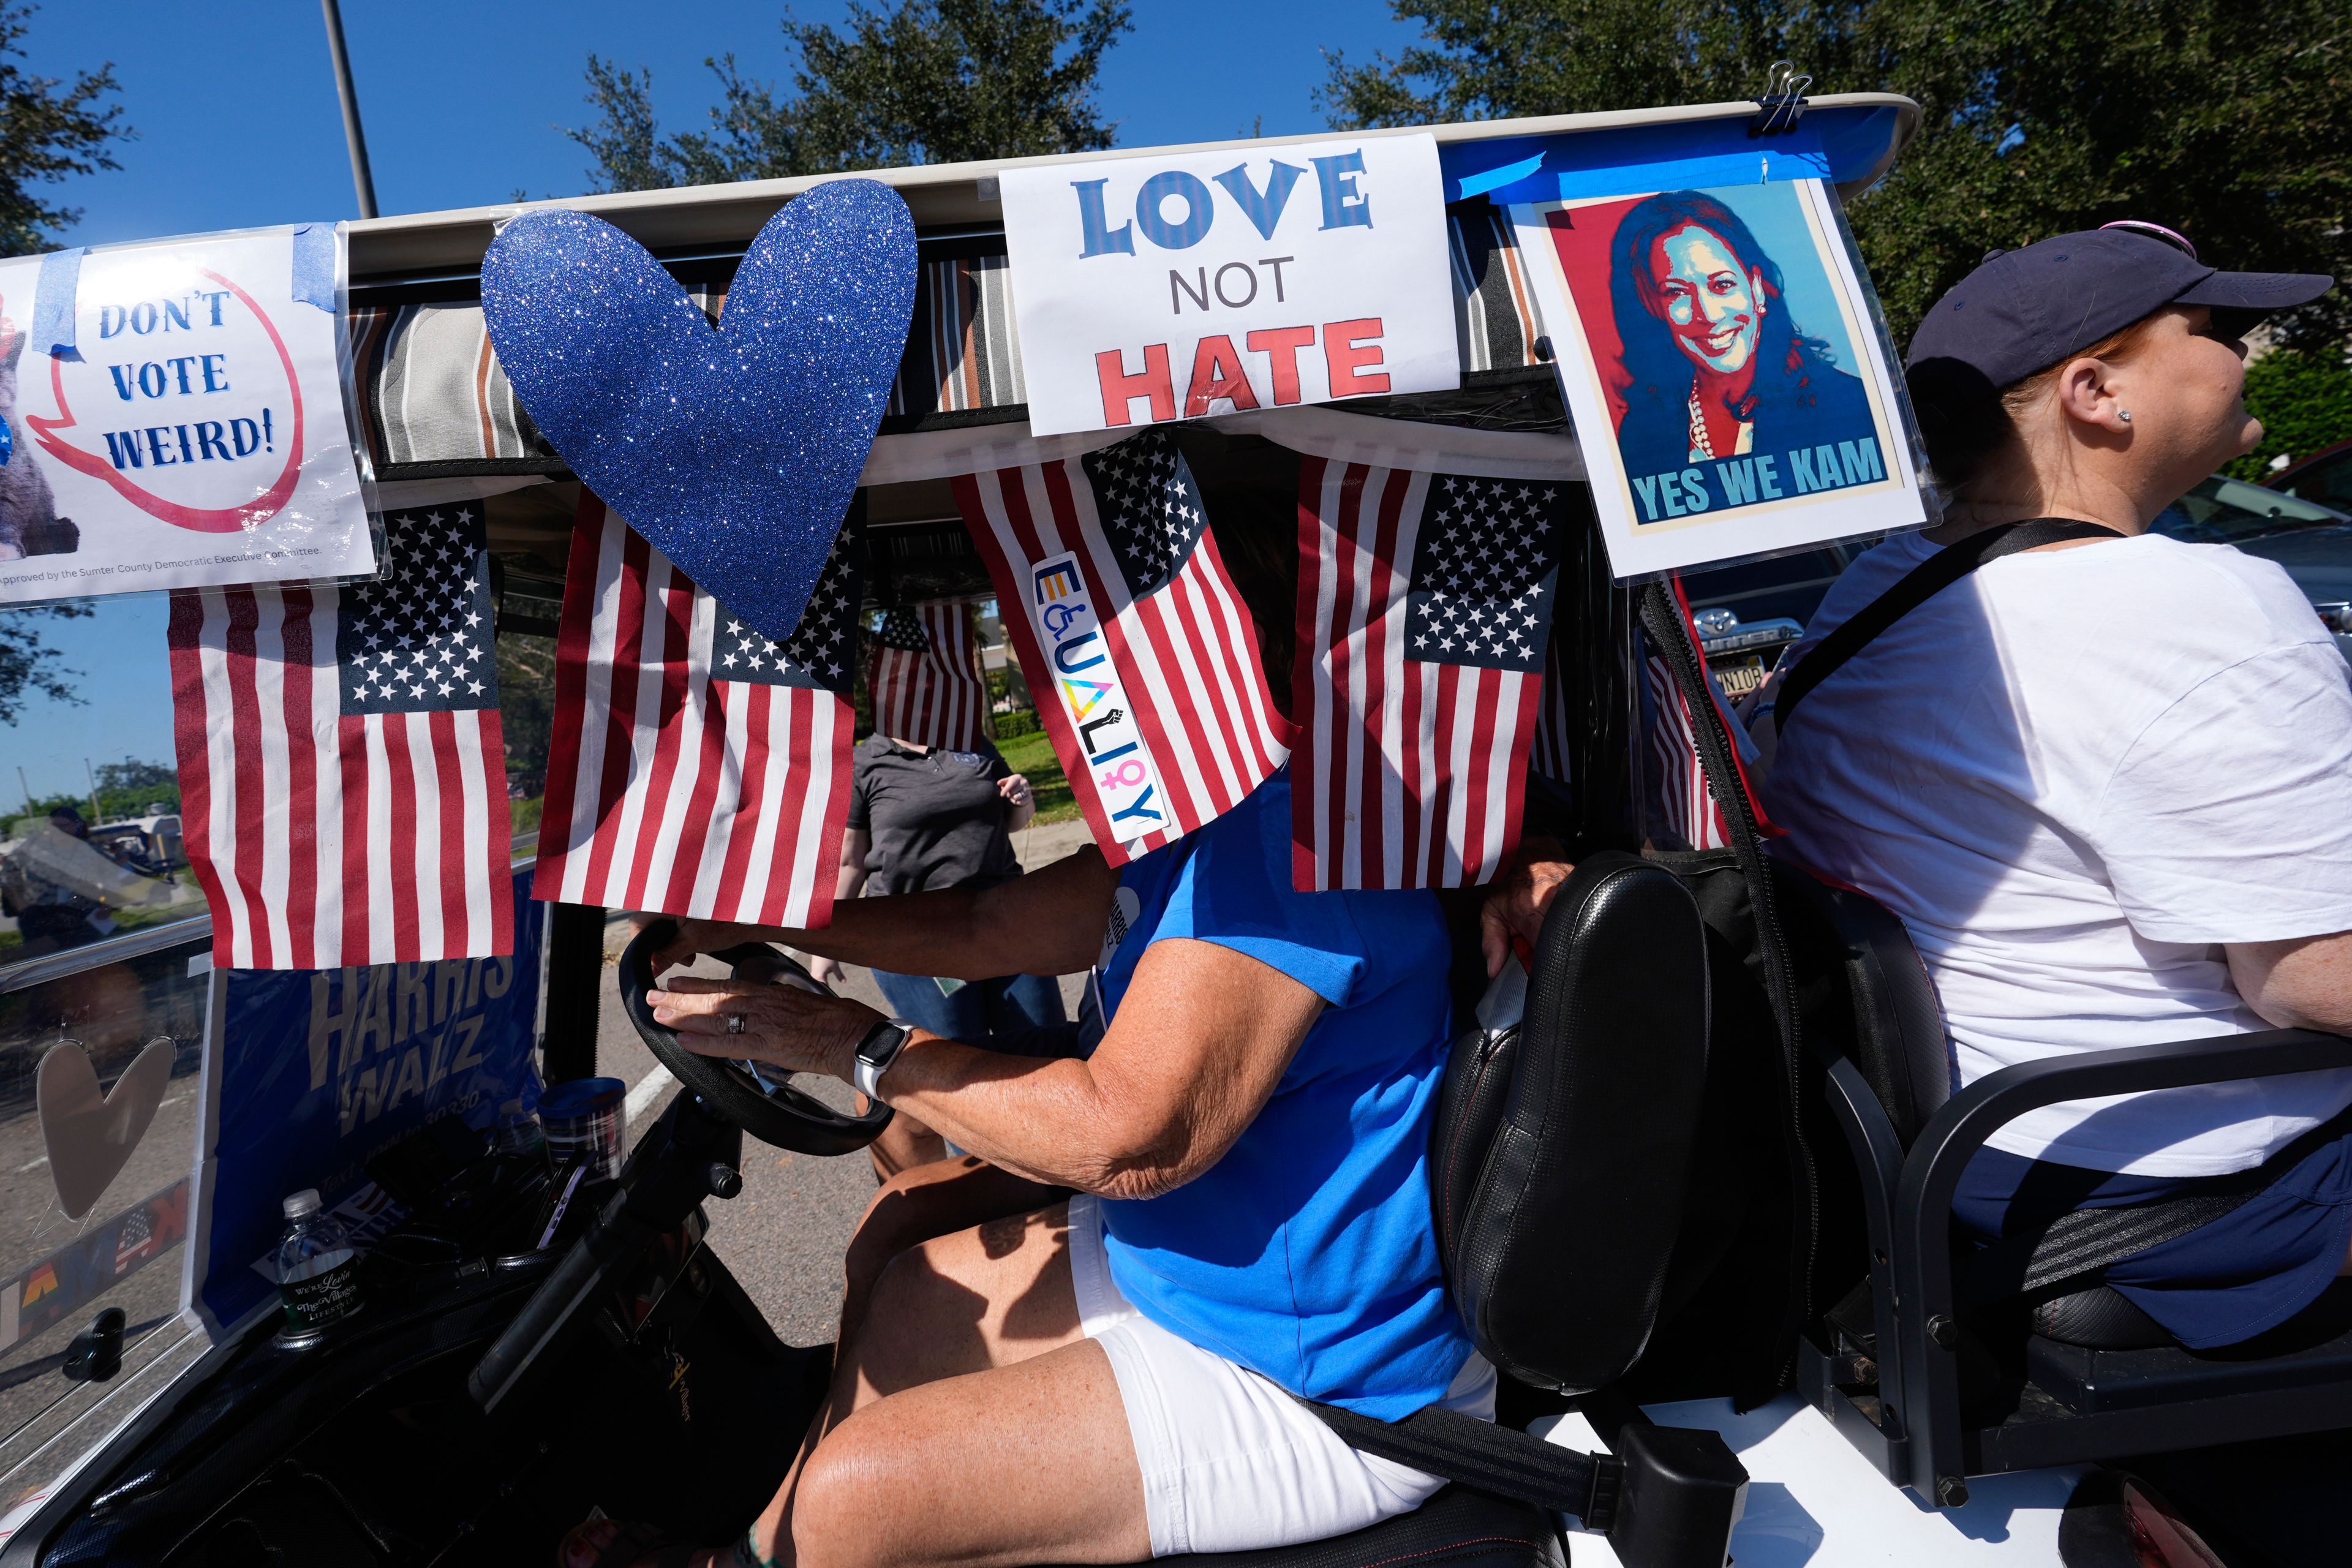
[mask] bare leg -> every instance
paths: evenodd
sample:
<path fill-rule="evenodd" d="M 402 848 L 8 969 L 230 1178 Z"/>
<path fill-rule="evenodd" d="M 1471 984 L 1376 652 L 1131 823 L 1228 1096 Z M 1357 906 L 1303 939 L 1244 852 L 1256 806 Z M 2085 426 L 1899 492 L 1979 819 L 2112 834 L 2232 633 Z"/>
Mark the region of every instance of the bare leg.
<path fill-rule="evenodd" d="M 868 1150 L 878 1181 L 885 1183 L 915 1167 L 941 1161 L 948 1157 L 945 1141 L 940 1134 L 902 1110 L 895 1115 Z M 856 1113 L 864 1114 L 871 1105 L 866 1097 L 861 1094 L 855 1097 Z"/>
<path fill-rule="evenodd" d="M 838 1358 L 828 1404 L 754 1534 L 769 1559 L 796 1568 L 1011 1568 L 1035 1563 L 1138 1562 L 1150 1552 L 1139 1472 L 1108 1359 L 1080 1331 L 1068 1260 L 1066 1205 L 922 1242 L 884 1268 L 864 1327 Z"/>
<path fill-rule="evenodd" d="M 856 1341 L 877 1280 L 891 1261 L 912 1247 L 997 1219 L 1049 1208 L 1067 1196 L 1067 1190 L 1027 1180 L 971 1155 L 914 1167 L 886 1183 L 867 1206 L 845 1256 L 845 1289 L 838 1343 L 848 1345 Z"/>

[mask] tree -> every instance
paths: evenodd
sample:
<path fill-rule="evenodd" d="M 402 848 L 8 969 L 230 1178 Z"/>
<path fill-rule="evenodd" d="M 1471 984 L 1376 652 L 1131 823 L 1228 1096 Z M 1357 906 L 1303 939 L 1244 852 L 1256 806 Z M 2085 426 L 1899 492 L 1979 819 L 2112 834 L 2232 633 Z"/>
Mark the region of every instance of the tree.
<path fill-rule="evenodd" d="M 16 723 L 27 692 L 45 696 L 61 703 L 80 704 L 85 701 L 66 679 L 80 672 L 48 664 L 58 651 L 41 636 L 41 621 L 82 618 L 93 614 L 87 605 L 64 604 L 0 611 L 0 726 Z"/>
<path fill-rule="evenodd" d="M 1334 124 L 1348 127 L 1618 109 L 1752 98 L 1774 58 L 1792 58 L 1813 75 L 1813 92 L 1890 89 L 1920 102 L 1923 126 L 1893 176 L 1853 205 L 1851 219 L 1900 343 L 1926 308 L 1988 251 L 2126 216 L 2158 221 L 2189 235 L 2206 261 L 2222 268 L 2352 273 L 2352 142 L 2340 129 L 2352 116 L 2352 9 L 2335 0 L 1391 0 L 1397 15 L 1423 24 L 1424 40 L 1398 58 L 1355 66 L 1335 54 L 1322 99 Z M 2336 298 L 2279 323 L 2289 342 L 2338 339 L 2352 321 L 2352 300 Z"/>
<path fill-rule="evenodd" d="M 2291 461 L 2352 437 L 2352 366 L 2340 351 L 2315 352 L 2277 348 L 2254 361 L 2248 368 L 2244 395 L 2247 409 L 2264 425 L 2264 438 L 2252 453 L 2231 463 L 2225 470 L 2240 478 L 2257 481 L 2266 475 L 2274 458 Z"/>
<path fill-rule="evenodd" d="M 97 764 L 94 770 L 97 786 L 101 794 L 116 793 L 142 794 L 177 788 L 177 773 L 173 763 L 137 760 L 127 756 L 121 762 Z"/>
<path fill-rule="evenodd" d="M 599 191 L 634 190 L 827 173 L 889 165 L 989 159 L 1097 149 L 1110 146 L 1114 129 L 1098 115 L 1093 91 L 1103 55 L 1132 24 L 1124 0 L 903 0 L 887 11 L 852 0 L 845 36 L 829 25 L 782 22 L 797 57 L 789 94 L 741 74 L 732 55 L 707 61 L 723 89 L 709 131 L 661 136 L 652 100 L 652 75 L 590 56 L 587 100 L 601 114 L 597 125 L 566 132 L 595 157 L 589 177 Z"/>
<path fill-rule="evenodd" d="M 93 72 L 77 72 L 71 82 L 28 74 L 9 57 L 21 58 L 35 6 L 14 0 L 0 0 L 0 256 L 24 256 L 54 247 L 50 231 L 69 226 L 80 218 L 80 209 L 48 205 L 35 195 L 29 186 L 120 167 L 107 150 L 112 142 L 134 134 L 121 120 L 121 106 L 100 101 L 117 89 L 110 62 Z"/>

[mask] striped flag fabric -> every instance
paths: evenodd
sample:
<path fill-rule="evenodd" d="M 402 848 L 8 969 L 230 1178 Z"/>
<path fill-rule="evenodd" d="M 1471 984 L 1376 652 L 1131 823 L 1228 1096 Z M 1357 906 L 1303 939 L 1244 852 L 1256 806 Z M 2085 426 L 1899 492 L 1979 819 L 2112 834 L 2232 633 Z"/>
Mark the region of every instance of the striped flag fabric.
<path fill-rule="evenodd" d="M 1669 664 L 1645 631 L 1642 635 L 1644 698 L 1641 705 L 1651 839 L 1662 849 L 1721 849 L 1731 845 L 1729 821 L 1705 777 L 1693 711 L 1675 684 Z M 1733 749 L 1731 760 L 1738 787 L 1747 795 L 1749 811 L 1766 838 L 1780 836 L 1758 797 L 1747 770 L 1756 756 L 1754 746 L 1732 713 L 1717 676 L 1706 670 L 1704 688 L 1716 705 Z M 1674 605 L 1691 648 L 1706 669 L 1701 640 L 1682 580 L 1678 576 L 1669 579 Z"/>
<path fill-rule="evenodd" d="M 343 585 L 207 588 L 173 595 L 168 636 L 185 847 L 214 915 L 214 962 L 222 968 L 310 969 L 503 955 L 513 952 L 510 829 L 494 650 L 489 561 L 479 508 L 462 505 L 388 518 L 385 571 L 376 582 Z"/>
<path fill-rule="evenodd" d="M 732 616 L 584 489 L 572 541 L 561 626 L 548 786 L 533 896 L 545 900 L 813 929 L 828 921 L 849 795 L 860 577 L 855 529 L 844 527 L 793 637 L 779 646 Z"/>
<path fill-rule="evenodd" d="M 1455 887 L 1490 880 L 1518 840 L 1526 768 L 1536 730 L 1557 580 L 1564 500 L 1560 484 L 1392 468 L 1308 458 L 1301 463 L 1297 668 L 1293 709 L 1306 731 L 1293 770 L 1294 885 L 1301 890 Z"/>
<path fill-rule="evenodd" d="M 986 731 L 987 689 L 980 661 L 974 606 L 963 601 L 936 601 L 887 612 L 876 634 L 870 678 L 875 730 L 895 740 L 926 747 L 964 752 L 977 751 Z"/>
<path fill-rule="evenodd" d="M 1563 784 L 1573 783 L 1570 718 L 1568 700 L 1570 686 L 1563 677 L 1558 637 L 1548 644 L 1543 686 L 1535 740 L 1530 755 L 1530 766 L 1535 773 Z"/>
<path fill-rule="evenodd" d="M 1288 757 L 1289 731 L 1265 689 L 1254 626 L 1219 554 L 1193 476 L 1173 441 L 1155 430 L 1077 458 L 968 475 L 954 481 L 959 505 L 992 576 L 1008 635 L 1039 702 L 1042 719 L 1096 839 L 1110 864 L 1119 865 L 1204 825 L 1243 800 Z"/>
<path fill-rule="evenodd" d="M 1654 817 L 1648 836 L 1662 850 L 1719 849 L 1730 844 L 1728 826 L 1706 783 L 1700 760 L 1691 710 L 1677 689 L 1666 661 L 1654 651 L 1645 651 L 1643 717 L 1646 731 L 1647 781 Z"/>

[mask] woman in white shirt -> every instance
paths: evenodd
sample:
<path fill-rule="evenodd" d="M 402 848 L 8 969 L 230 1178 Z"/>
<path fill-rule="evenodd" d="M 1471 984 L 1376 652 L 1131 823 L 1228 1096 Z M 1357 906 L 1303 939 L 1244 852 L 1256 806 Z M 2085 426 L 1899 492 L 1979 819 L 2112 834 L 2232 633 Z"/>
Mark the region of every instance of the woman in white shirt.
<path fill-rule="evenodd" d="M 2147 531 L 2164 506 L 2262 437 L 2242 401 L 2245 331 L 2266 311 L 2309 301 L 2331 285 L 2327 278 L 2216 273 L 2169 233 L 2139 224 L 2061 237 L 1990 258 L 1928 312 L 1906 364 L 1948 521 L 1867 552 L 1834 585 L 1789 662 L 1765 803 L 1786 834 L 1773 851 L 1874 896 L 1903 920 L 1935 982 L 1949 1030 L 1955 1088 L 2006 1066 L 2055 1055 L 2288 1026 L 2352 1033 L 2352 681 L 2331 637 L 2282 568 L 2223 546 L 2186 544 Z M 2235 1343 L 2293 1318 L 2347 1268 L 2352 1225 L 2352 1072 L 2327 1072 L 2056 1104 L 2022 1116 L 1994 1135 L 1966 1173 L 1954 1216 L 1979 1242 L 2033 1234 L 2062 1213 L 2206 1194 L 2257 1194 L 2219 1218 L 2110 1266 L 2104 1277 L 2167 1332 L 2192 1347 Z M 1987 558 L 1895 619 L 1840 664 L 1810 654 L 1914 571 L 1960 542 Z M 1554 868 L 1538 868 L 1489 909 L 1496 933 L 1534 919 Z"/>

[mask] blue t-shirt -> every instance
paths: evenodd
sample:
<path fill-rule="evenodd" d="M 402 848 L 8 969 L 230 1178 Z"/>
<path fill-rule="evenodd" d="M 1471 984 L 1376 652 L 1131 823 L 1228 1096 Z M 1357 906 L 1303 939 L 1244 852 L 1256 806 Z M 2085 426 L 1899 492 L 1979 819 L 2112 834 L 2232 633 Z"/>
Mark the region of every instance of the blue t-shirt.
<path fill-rule="evenodd" d="M 1306 984 L 1328 1003 L 1262 1111 L 1215 1166 L 1175 1191 L 1152 1199 L 1101 1203 L 1109 1267 L 1117 1285 L 1146 1317 L 1299 1394 L 1391 1420 L 1441 1399 L 1473 1349 L 1445 1291 L 1433 1226 L 1427 1163 L 1430 1136 L 1449 1044 L 1448 939 L 1435 897 L 1424 891 L 1298 893 L 1292 889 L 1291 790 L 1286 767 L 1225 816 L 1125 868 L 1102 981 L 1106 1009 L 1113 1017 L 1146 946 L 1163 938 L 1191 938 L 1234 949 Z"/>

